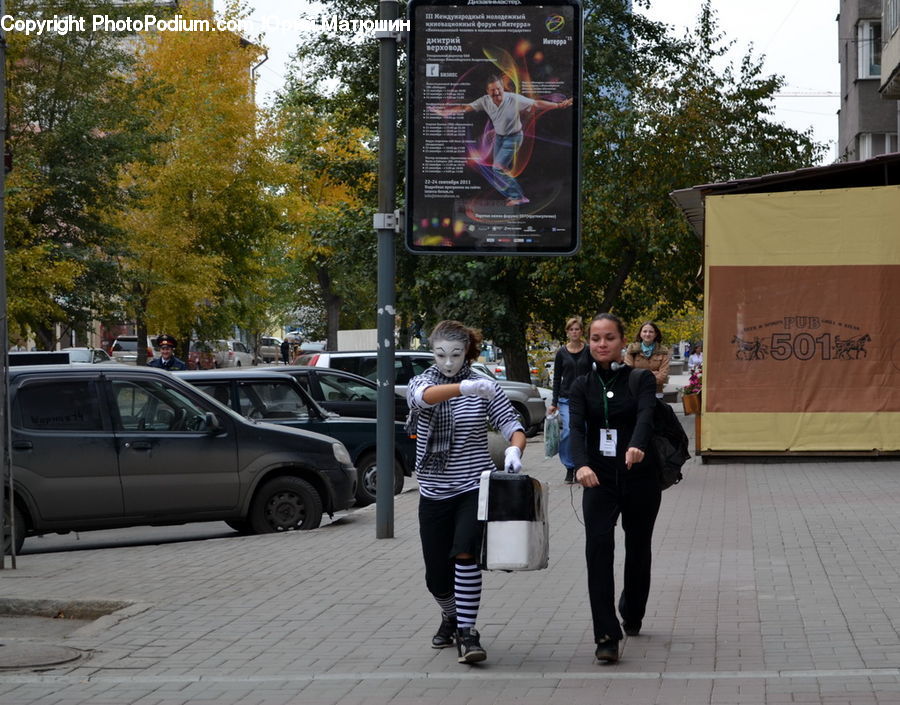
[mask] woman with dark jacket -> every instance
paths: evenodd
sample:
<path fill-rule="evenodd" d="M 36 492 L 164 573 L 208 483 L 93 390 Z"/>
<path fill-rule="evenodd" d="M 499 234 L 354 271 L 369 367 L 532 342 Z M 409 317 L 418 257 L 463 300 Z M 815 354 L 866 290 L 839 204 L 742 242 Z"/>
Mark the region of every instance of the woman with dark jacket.
<path fill-rule="evenodd" d="M 574 468 L 569 447 L 569 395 L 572 384 L 578 376 L 588 371 L 590 364 L 588 351 L 583 339 L 583 322 L 581 316 L 573 316 L 566 321 L 567 343 L 559 348 L 555 356 L 554 367 L 552 404 L 548 410 L 549 415 L 559 411 L 561 426 L 559 445 L 559 458 L 566 469 L 565 484 L 574 483 Z"/>
<path fill-rule="evenodd" d="M 661 498 L 656 469 L 657 459 L 647 452 L 652 431 L 656 384 L 652 375 L 620 364 L 624 342 L 624 329 L 620 320 L 612 314 L 601 313 L 590 324 L 588 342 L 593 370 L 575 380 L 569 400 L 571 449 L 576 468 L 576 481 L 584 487 L 582 504 L 585 524 L 588 583 L 597 659 L 610 663 L 618 661 L 622 632 L 616 614 L 614 575 L 615 526 L 621 513 L 625 539 L 624 586 L 617 606 L 625 634 L 635 637 L 640 631 L 650 588 L 651 538 Z M 639 375 L 634 396 L 629 385 L 630 373 Z"/>

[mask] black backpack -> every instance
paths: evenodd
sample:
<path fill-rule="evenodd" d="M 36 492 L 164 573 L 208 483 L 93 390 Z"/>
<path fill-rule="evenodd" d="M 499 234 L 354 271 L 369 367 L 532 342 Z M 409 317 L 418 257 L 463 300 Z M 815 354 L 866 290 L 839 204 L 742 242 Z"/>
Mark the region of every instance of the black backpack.
<path fill-rule="evenodd" d="M 683 478 L 681 467 L 691 457 L 689 451 L 689 440 L 677 416 L 669 404 L 657 397 L 653 415 L 654 431 L 650 441 L 657 455 L 659 464 L 659 483 L 662 490 L 679 483 Z M 633 368 L 629 374 L 629 388 L 633 397 L 637 398 L 638 370 Z"/>

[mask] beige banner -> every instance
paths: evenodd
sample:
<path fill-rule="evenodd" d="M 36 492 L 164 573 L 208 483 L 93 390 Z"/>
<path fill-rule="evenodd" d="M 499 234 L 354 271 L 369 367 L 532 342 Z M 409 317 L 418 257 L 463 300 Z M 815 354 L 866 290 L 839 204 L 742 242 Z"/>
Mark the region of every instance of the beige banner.
<path fill-rule="evenodd" d="M 900 186 L 714 197 L 707 198 L 705 282 L 706 290 L 702 449 L 762 451 L 892 450 L 900 449 Z"/>

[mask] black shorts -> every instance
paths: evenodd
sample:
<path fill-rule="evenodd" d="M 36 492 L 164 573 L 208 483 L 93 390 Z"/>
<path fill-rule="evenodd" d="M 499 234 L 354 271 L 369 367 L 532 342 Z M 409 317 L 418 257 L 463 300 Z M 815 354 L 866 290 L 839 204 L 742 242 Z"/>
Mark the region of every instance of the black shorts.
<path fill-rule="evenodd" d="M 451 498 L 438 500 L 420 497 L 419 512 L 420 534 L 426 571 L 426 584 L 432 594 L 442 596 L 452 593 L 454 589 L 455 555 L 468 554 L 479 560 L 485 523 L 477 520 L 478 489 Z"/>

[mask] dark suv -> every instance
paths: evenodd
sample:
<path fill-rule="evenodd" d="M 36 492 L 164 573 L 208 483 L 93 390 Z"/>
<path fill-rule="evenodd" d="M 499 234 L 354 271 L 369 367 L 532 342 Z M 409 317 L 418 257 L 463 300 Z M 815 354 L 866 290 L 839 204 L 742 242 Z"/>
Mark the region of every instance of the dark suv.
<path fill-rule="evenodd" d="M 11 439 L 17 547 L 27 535 L 78 530 L 222 520 L 237 530 L 259 533 L 319 527 L 324 510 L 330 515 L 353 504 L 357 474 L 346 447 L 329 436 L 247 420 L 168 373 L 157 369 L 107 364 L 75 367 L 54 365 L 10 367 Z"/>
<path fill-rule="evenodd" d="M 376 419 L 342 416 L 328 412 L 321 408 L 292 376 L 282 373 L 278 369 L 256 370 L 244 368 L 240 370 L 192 371 L 177 372 L 177 376 L 246 417 L 312 431 L 334 437 L 344 444 L 358 470 L 356 506 L 365 506 L 376 501 L 376 424 Z M 394 423 L 395 458 L 394 463 L 394 493 L 399 494 L 403 488 L 405 476 L 411 475 L 415 465 L 415 441 L 406 433 L 404 419 Z"/>

